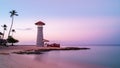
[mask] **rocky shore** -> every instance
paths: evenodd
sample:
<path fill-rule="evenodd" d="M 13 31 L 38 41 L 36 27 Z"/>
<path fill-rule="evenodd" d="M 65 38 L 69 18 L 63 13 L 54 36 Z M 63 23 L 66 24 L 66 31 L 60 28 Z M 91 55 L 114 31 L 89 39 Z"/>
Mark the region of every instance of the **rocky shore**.
<path fill-rule="evenodd" d="M 57 51 L 64 50 L 62 51 L 67 50 L 87 50 L 91 48 L 87 48 L 73 47 L 38 47 L 34 45 L 29 45 L 31 46 L 25 45 L 19 45 L 17 46 L 16 44 L 16 46 L 2 47 L 0 47 L 0 54 L 4 55 L 15 54 L 41 54 L 45 52 L 53 51 Z"/>
<path fill-rule="evenodd" d="M 15 52 L 12 53 L 19 54 L 42 54 L 43 52 L 54 51 L 67 50 L 87 50 L 91 48 L 85 48 L 73 47 L 65 47 L 61 48 L 53 47 L 47 47 L 49 48 L 37 49 L 33 49 L 21 51 Z"/>

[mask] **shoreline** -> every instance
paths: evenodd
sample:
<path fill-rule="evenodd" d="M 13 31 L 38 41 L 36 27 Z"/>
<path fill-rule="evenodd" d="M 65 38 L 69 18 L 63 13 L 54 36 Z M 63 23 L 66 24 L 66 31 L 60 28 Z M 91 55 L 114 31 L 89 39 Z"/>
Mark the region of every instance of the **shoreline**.
<path fill-rule="evenodd" d="M 43 54 L 41 53 L 48 51 L 46 52 L 51 51 L 55 50 L 53 51 L 64 50 L 87 50 L 91 48 L 87 48 L 73 47 L 39 47 L 35 45 L 13 45 L 15 46 L 3 47 L 5 46 L 0 46 L 0 56 L 1 54 L 4 55 L 8 55 L 13 53 L 18 54 Z"/>

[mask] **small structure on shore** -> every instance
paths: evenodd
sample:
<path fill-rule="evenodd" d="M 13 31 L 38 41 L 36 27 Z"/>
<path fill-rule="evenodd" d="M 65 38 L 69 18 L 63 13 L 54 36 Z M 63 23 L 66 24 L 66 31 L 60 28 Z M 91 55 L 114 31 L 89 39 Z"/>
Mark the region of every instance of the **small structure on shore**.
<path fill-rule="evenodd" d="M 44 47 L 43 34 L 43 25 L 44 25 L 46 24 L 41 21 L 39 21 L 36 23 L 34 24 L 37 25 L 37 40 L 36 44 L 37 46 Z"/>
<path fill-rule="evenodd" d="M 59 47 L 60 49 L 60 44 L 54 43 L 50 44 L 47 44 L 47 47 Z"/>

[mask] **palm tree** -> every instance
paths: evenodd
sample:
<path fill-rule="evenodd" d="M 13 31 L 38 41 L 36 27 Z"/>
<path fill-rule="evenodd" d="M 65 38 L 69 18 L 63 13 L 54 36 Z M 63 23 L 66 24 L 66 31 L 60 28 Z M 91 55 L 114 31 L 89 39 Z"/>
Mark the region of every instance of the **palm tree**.
<path fill-rule="evenodd" d="M 7 25 L 5 24 L 1 27 L 3 27 L 3 35 L 2 40 L 4 38 L 5 32 L 7 29 Z"/>
<path fill-rule="evenodd" d="M 19 15 L 15 13 L 18 13 L 14 10 L 10 11 L 11 16 L 10 14 L 10 16 L 12 19 L 10 29 L 8 35 L 9 38 L 10 34 L 13 24 L 14 18 L 14 16 L 18 16 Z"/>
<path fill-rule="evenodd" d="M 16 32 L 15 29 L 12 29 L 12 35 L 13 37 L 13 33 Z"/>

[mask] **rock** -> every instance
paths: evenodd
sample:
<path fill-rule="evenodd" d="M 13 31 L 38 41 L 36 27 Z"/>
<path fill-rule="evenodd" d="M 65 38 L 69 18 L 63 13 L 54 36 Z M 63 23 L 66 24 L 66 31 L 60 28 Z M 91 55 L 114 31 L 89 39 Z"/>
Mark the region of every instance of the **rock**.
<path fill-rule="evenodd" d="M 34 50 L 34 49 L 22 51 L 17 52 L 13 52 L 13 53 L 20 54 L 43 54 L 43 52 L 46 52 L 56 50 L 86 50 L 91 48 L 85 48 L 73 47 L 65 47 L 63 48 L 51 48 L 39 49 Z"/>

